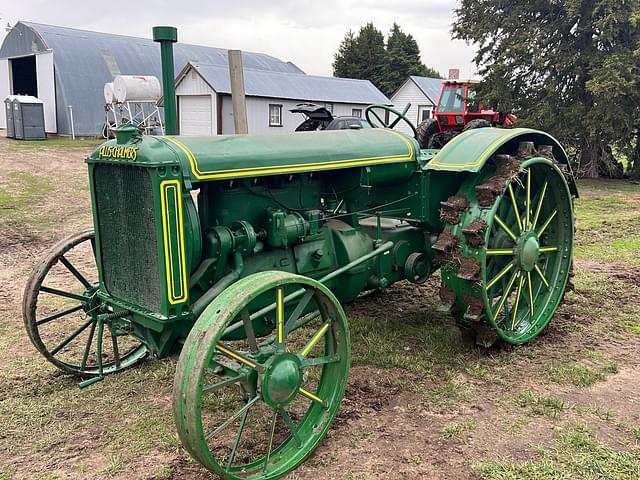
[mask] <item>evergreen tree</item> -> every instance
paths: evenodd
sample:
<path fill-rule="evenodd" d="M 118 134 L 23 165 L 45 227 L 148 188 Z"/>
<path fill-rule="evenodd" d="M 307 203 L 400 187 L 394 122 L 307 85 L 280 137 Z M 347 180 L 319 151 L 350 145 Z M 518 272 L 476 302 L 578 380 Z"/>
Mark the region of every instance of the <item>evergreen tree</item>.
<path fill-rule="evenodd" d="M 353 31 L 349 30 L 346 34 L 339 47 L 338 52 L 334 56 L 333 68 L 334 72 L 334 76 L 348 78 L 358 78 L 358 64 L 356 58 L 356 40 Z"/>
<path fill-rule="evenodd" d="M 425 66 L 421 61 L 419 48 L 415 39 L 409 34 L 404 33 L 398 24 L 394 23 L 389 34 L 387 42 L 387 62 L 384 82 L 382 82 L 380 86 L 383 92 L 388 96 L 394 93 L 410 75 L 423 76 L 427 76 L 437 78 L 441 78 L 440 74 L 435 70 Z"/>
<path fill-rule="evenodd" d="M 346 34 L 337 52 L 334 56 L 333 68 L 334 70 L 334 76 L 348 78 L 367 79 L 371 80 L 374 84 L 378 84 L 382 79 L 385 54 L 384 36 L 380 31 L 376 29 L 371 22 L 360 28 L 359 34 L 355 35 L 350 29 Z"/>
<path fill-rule="evenodd" d="M 347 32 L 337 52 L 334 56 L 333 68 L 335 77 L 366 79 L 371 81 L 387 95 L 391 95 L 406 79 L 410 75 L 432 76 L 438 78 L 442 78 L 437 71 L 425 66 L 421 61 L 419 48 L 416 41 L 411 35 L 404 33 L 400 27 L 394 23 L 389 35 L 386 48 L 383 35 L 372 23 L 368 23 L 359 30 L 356 36 L 351 30 Z"/>
<path fill-rule="evenodd" d="M 640 0 L 569 0 L 560 2 L 553 0 L 537 0 L 533 2 L 506 2 L 502 0 L 460 0 L 453 28 L 453 36 L 479 45 L 475 61 L 483 78 L 480 95 L 498 104 L 502 111 L 514 111 L 520 118 L 520 124 L 550 131 L 573 153 L 580 173 L 585 176 L 616 175 L 621 172 L 621 165 L 617 163 L 615 154 L 619 152 L 629 157 L 634 174 L 640 175 L 640 49 Z"/>
<path fill-rule="evenodd" d="M 367 23 L 359 32 L 355 44 L 356 60 L 359 67 L 358 72 L 361 78 L 368 79 L 376 85 L 381 85 L 385 80 L 385 73 L 386 54 L 384 36 L 381 31 L 377 30 L 372 23 Z"/>

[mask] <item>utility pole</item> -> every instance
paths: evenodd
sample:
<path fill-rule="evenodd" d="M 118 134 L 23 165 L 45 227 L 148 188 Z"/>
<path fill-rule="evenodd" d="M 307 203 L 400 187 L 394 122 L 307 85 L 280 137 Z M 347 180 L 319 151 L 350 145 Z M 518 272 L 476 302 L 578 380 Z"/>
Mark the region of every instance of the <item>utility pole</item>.
<path fill-rule="evenodd" d="M 234 120 L 235 134 L 248 134 L 248 126 L 246 104 L 243 70 L 241 50 L 228 50 L 230 80 L 232 96 L 232 101 Z"/>

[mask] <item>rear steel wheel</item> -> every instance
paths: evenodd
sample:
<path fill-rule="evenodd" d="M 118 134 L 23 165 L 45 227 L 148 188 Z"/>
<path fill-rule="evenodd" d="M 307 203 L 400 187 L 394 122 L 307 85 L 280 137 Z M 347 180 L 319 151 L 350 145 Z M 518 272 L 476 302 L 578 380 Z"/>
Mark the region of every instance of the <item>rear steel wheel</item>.
<path fill-rule="evenodd" d="M 98 278 L 95 260 L 94 231 L 86 231 L 69 237 L 54 245 L 35 267 L 26 285 L 22 303 L 24 323 L 31 342 L 41 354 L 62 371 L 86 377 L 94 377 L 115 372 L 135 364 L 147 354 L 147 349 L 138 340 L 111 329 L 110 325 L 97 321 L 103 305 L 97 294 L 98 288 Z M 102 373 L 99 367 L 98 357 L 102 358 Z M 104 343 L 104 334 L 109 335 L 110 339 Z"/>
<path fill-rule="evenodd" d="M 548 147 L 540 147 L 536 153 L 532 144 L 521 145 L 519 157 L 498 154 L 495 158 L 496 168 L 471 178 L 461 188 L 457 198 L 467 200 L 466 206 L 459 208 L 457 218 L 452 215 L 456 202 L 445 202 L 442 213 L 449 222 L 440 239 L 440 254 L 446 256 L 442 270 L 443 286 L 440 293 L 444 301 L 454 307 L 454 314 L 461 324 L 474 327 L 485 337 L 479 343 L 487 343 L 487 326 L 501 339 L 512 344 L 522 344 L 538 336 L 551 320 L 562 300 L 570 272 L 573 244 L 573 219 L 572 200 L 565 177 L 553 159 L 540 156 L 539 151 L 548 152 Z M 449 239 L 449 248 L 442 248 Z"/>
<path fill-rule="evenodd" d="M 316 447 L 327 432 L 337 412 L 345 390 L 349 368 L 349 332 L 344 312 L 334 295 L 323 285 L 312 279 L 284 272 L 260 272 L 242 279 L 221 293 L 200 316 L 187 338 L 178 363 L 174 386 L 174 415 L 179 435 L 186 449 L 207 468 L 228 479 L 272 479 L 281 477 L 298 466 Z M 241 340 L 221 340 L 238 337 L 238 329 L 245 331 Z"/>

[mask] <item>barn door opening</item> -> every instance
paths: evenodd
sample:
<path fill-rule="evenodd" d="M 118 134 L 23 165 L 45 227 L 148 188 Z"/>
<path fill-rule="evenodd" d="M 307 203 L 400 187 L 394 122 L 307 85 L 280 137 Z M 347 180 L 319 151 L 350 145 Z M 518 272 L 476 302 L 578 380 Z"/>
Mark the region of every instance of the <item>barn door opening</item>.
<path fill-rule="evenodd" d="M 38 96 L 37 84 L 36 61 L 35 55 L 10 59 L 12 86 L 11 90 L 13 95 L 30 95 L 36 97 Z"/>

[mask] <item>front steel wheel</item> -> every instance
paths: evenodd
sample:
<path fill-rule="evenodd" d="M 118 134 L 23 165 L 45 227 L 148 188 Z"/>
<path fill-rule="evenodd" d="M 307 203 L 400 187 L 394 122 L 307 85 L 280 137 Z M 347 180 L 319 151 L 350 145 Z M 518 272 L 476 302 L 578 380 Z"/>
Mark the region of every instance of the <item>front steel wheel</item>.
<path fill-rule="evenodd" d="M 334 295 L 323 285 L 312 279 L 288 273 L 271 271 L 253 274 L 239 281 L 224 291 L 211 303 L 199 318 L 187 338 L 178 363 L 174 386 L 174 416 L 181 441 L 190 454 L 208 469 L 227 479 L 278 479 L 297 467 L 317 446 L 327 432 L 337 412 L 345 390 L 349 368 L 349 332 L 344 312 Z"/>
<path fill-rule="evenodd" d="M 32 343 L 43 356 L 62 371 L 85 377 L 96 377 L 112 373 L 136 364 L 147 355 L 147 348 L 136 339 L 108 325 L 106 329 L 97 319 L 103 308 L 102 300 L 98 297 L 98 275 L 95 257 L 95 236 L 92 230 L 70 236 L 54 245 L 36 265 L 26 284 L 22 305 L 25 328 Z M 105 333 L 109 335 L 109 341 L 103 342 Z"/>

